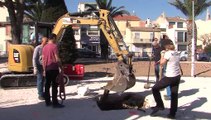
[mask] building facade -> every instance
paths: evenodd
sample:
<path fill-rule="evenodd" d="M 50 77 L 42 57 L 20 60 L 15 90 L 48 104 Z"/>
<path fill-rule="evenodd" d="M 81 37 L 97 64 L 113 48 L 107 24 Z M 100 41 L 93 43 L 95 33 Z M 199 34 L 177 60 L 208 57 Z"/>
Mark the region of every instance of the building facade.
<path fill-rule="evenodd" d="M 174 42 L 176 50 L 179 51 L 186 51 L 187 49 L 188 42 L 187 39 L 187 27 L 186 20 L 182 18 L 178 17 L 166 17 L 165 13 L 163 13 L 156 19 L 155 24 L 156 24 L 160 27 L 159 28 L 163 29 L 163 32 L 161 32 L 161 38 L 164 35 L 166 35 Z"/>
<path fill-rule="evenodd" d="M 197 20 L 195 21 L 197 26 L 197 37 L 198 41 L 197 42 L 197 46 L 201 46 L 203 50 L 204 48 L 204 47 L 211 43 L 211 21 L 210 19 L 204 20 L 198 19 L 200 20 Z"/>
<path fill-rule="evenodd" d="M 2 24 L 9 21 L 9 16 L 7 10 L 8 9 L 4 7 L 0 7 L 1 14 L 0 21 L 0 25 L 1 23 L 0 28 L 0 56 L 5 56 L 6 54 L 8 41 L 11 40 L 11 31 L 10 33 L 11 27 L 9 26 L 5 26 Z"/>
<path fill-rule="evenodd" d="M 81 26 L 80 26 L 78 30 L 77 29 L 78 33 L 79 34 L 75 34 L 76 42 L 78 48 L 87 48 L 91 50 L 97 52 L 95 53 L 100 53 L 100 31 L 98 26 L 91 26 L 83 25 Z M 78 5 L 78 10 L 76 11 L 81 12 L 85 12 L 89 9 L 90 9 L 89 5 L 93 6 L 94 8 L 98 9 L 98 7 L 96 3 L 94 2 L 80 2 Z"/>

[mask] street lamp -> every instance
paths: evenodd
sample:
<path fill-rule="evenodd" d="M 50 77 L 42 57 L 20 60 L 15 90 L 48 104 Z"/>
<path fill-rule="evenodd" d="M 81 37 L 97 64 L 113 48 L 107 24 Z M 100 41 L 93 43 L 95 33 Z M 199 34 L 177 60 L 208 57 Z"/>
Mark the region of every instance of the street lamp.
<path fill-rule="evenodd" d="M 195 32 L 194 34 L 195 24 L 194 20 L 195 22 L 194 13 L 194 0 L 192 0 L 192 46 L 191 61 L 191 77 L 194 77 L 195 71 L 195 38 L 194 36 Z"/>

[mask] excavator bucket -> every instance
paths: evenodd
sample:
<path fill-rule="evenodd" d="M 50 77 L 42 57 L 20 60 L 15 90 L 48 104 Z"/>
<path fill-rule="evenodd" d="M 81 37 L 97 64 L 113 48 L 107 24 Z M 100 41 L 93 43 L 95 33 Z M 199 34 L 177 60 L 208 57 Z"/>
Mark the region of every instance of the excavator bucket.
<path fill-rule="evenodd" d="M 136 79 L 133 73 L 130 73 L 129 70 L 130 69 L 129 65 L 125 64 L 123 61 L 119 61 L 116 66 L 116 72 L 112 81 L 109 81 L 105 87 L 103 88 L 106 90 L 118 92 L 122 92 L 134 86 L 136 81 Z"/>

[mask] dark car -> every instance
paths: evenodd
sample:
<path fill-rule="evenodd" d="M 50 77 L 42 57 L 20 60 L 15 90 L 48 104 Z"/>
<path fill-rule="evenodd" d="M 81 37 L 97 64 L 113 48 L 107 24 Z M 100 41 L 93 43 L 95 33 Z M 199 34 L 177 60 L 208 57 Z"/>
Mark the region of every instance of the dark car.
<path fill-rule="evenodd" d="M 80 48 L 78 49 L 77 50 L 78 54 L 78 58 L 93 58 L 97 57 L 98 54 L 95 52 L 87 48 Z"/>
<path fill-rule="evenodd" d="M 198 53 L 197 56 L 197 61 L 209 61 L 209 56 L 205 53 Z"/>

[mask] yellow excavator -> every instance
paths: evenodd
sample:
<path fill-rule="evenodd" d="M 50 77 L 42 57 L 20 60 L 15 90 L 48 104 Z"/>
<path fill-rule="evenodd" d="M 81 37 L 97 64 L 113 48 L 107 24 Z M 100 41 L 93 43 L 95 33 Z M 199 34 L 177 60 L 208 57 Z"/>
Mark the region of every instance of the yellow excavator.
<path fill-rule="evenodd" d="M 104 90 L 104 94 L 108 94 L 109 91 L 122 92 L 134 86 L 136 82 L 136 79 L 133 73 L 132 59 L 132 55 L 129 51 L 118 28 L 115 23 L 113 19 L 110 15 L 109 11 L 103 9 L 99 9 L 99 11 L 93 12 L 88 13 L 86 16 L 83 16 L 82 13 L 72 14 L 67 13 L 59 18 L 56 23 L 52 32 L 57 35 L 57 39 L 58 43 L 60 41 L 62 37 L 66 27 L 78 25 L 78 26 L 85 25 L 90 25 L 97 26 L 101 29 L 114 52 L 117 55 L 118 61 L 116 65 L 116 72 L 115 72 L 113 80 L 108 82 L 106 86 L 104 86 L 105 92 Z M 27 45 L 11 45 L 10 48 L 8 60 L 8 67 L 10 71 L 12 71 L 22 73 L 27 73 L 32 67 L 32 54 L 33 49 L 31 46 Z M 1 78 L 1 85 L 6 83 L 3 75 Z M 19 82 L 22 80 L 20 79 L 17 81 Z M 29 74 L 24 74 L 27 75 Z"/>

